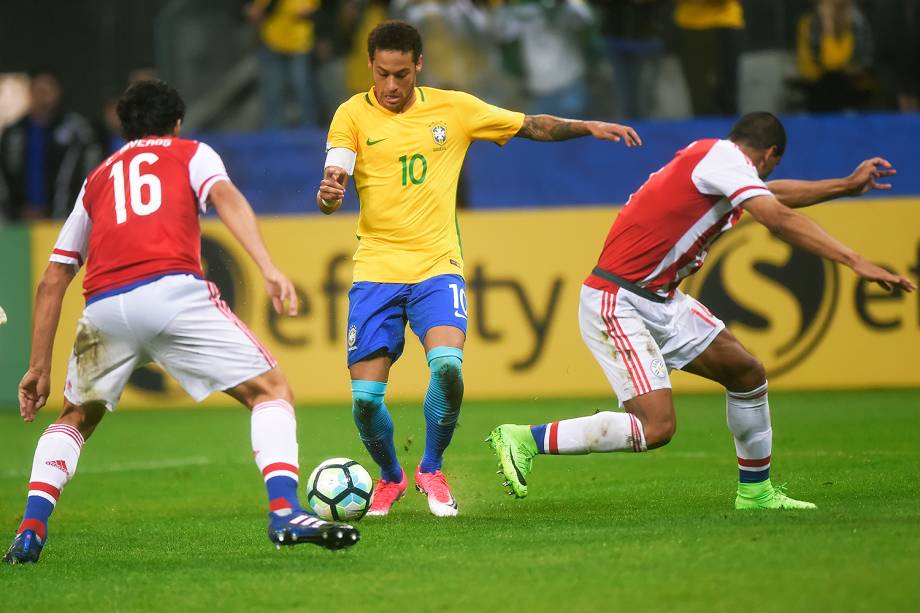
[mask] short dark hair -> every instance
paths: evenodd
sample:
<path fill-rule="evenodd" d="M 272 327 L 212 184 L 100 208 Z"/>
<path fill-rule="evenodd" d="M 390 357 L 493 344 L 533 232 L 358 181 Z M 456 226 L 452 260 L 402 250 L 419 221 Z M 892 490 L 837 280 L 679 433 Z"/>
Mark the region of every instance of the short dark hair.
<path fill-rule="evenodd" d="M 395 20 L 388 20 L 377 25 L 368 35 L 367 44 L 368 57 L 373 60 L 376 49 L 387 50 L 392 50 L 404 52 L 412 52 L 413 62 L 417 63 L 422 53 L 422 41 L 421 36 L 417 29 L 406 22 Z"/>
<path fill-rule="evenodd" d="M 736 122 L 727 138 L 735 143 L 744 144 L 757 149 L 767 149 L 771 147 L 776 147 L 777 156 L 782 156 L 785 151 L 787 140 L 786 132 L 780 120 L 774 115 L 768 112 L 752 112 L 743 116 Z"/>
<path fill-rule="evenodd" d="M 171 134 L 178 121 L 185 117 L 185 104 L 177 91 L 166 83 L 159 80 L 145 80 L 132 83 L 118 99 L 116 111 L 122 125 L 122 132 L 125 139 L 130 141 L 146 136 L 162 136 Z"/>

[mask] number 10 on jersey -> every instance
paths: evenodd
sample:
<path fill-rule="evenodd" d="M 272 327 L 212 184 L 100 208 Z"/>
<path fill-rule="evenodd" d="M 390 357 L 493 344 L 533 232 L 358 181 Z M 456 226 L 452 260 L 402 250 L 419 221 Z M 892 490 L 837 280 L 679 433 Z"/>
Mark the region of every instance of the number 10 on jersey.
<path fill-rule="evenodd" d="M 153 165 L 159 159 L 156 154 L 145 152 L 135 156 L 129 163 L 127 183 L 129 188 L 126 193 L 124 166 L 124 160 L 120 160 L 113 165 L 109 176 L 113 181 L 113 193 L 115 202 L 116 224 L 121 224 L 127 222 L 127 200 L 130 195 L 131 210 L 137 215 L 142 216 L 149 215 L 159 209 L 162 203 L 162 187 L 159 179 L 154 173 L 141 174 L 140 169 L 141 164 Z M 148 186 L 147 200 L 143 200 L 142 187 Z"/>
<path fill-rule="evenodd" d="M 424 182 L 427 172 L 427 161 L 423 155 L 419 154 L 415 154 L 410 157 L 404 155 L 398 158 L 401 164 L 402 174 L 402 186 L 407 186 L 409 182 L 414 185 L 418 185 Z"/>

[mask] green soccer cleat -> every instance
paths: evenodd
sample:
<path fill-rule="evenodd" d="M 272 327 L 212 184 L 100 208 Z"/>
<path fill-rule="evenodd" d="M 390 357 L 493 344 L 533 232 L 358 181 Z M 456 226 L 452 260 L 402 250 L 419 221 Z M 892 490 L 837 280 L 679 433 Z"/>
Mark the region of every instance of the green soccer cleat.
<path fill-rule="evenodd" d="M 527 497 L 528 490 L 526 475 L 532 471 L 532 458 L 538 454 L 538 450 L 529 426 L 521 425 L 504 424 L 494 429 L 486 440 L 491 446 L 499 461 L 499 474 L 503 474 L 506 480 L 504 485 L 511 487 L 511 494 L 519 498 Z"/>
<path fill-rule="evenodd" d="M 791 498 L 785 494 L 785 485 L 773 487 L 769 479 L 760 483 L 739 483 L 734 507 L 739 510 L 784 509 L 796 510 L 805 509 L 817 509 L 816 504 Z"/>

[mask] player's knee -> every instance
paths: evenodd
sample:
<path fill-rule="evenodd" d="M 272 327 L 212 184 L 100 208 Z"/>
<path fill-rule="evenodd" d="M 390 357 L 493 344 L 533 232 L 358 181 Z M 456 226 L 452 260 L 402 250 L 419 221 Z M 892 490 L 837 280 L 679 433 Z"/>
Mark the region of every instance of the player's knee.
<path fill-rule="evenodd" d="M 85 441 L 88 440 L 107 411 L 105 403 L 101 402 L 88 402 L 81 405 L 76 405 L 65 399 L 63 410 L 56 423 L 67 424 L 79 430 Z"/>
<path fill-rule="evenodd" d="M 383 405 L 385 393 L 386 384 L 381 382 L 365 381 L 352 381 L 352 410 L 355 421 L 359 424 L 371 422 Z"/>
<path fill-rule="evenodd" d="M 643 425 L 647 448 L 652 449 L 664 446 L 670 442 L 676 432 L 676 418 L 672 416 L 658 418 Z"/>
<path fill-rule="evenodd" d="M 455 395 L 458 390 L 462 392 L 463 381 L 462 376 L 462 361 L 463 351 L 457 347 L 436 347 L 429 351 L 427 355 L 428 362 L 431 373 L 432 381 L 436 383 L 450 396 Z"/>
<path fill-rule="evenodd" d="M 739 363 L 734 382 L 731 388 L 738 391 L 746 391 L 755 389 L 763 385 L 766 380 L 766 373 L 764 365 L 759 359 L 749 353 L 744 361 Z"/>
<path fill-rule="evenodd" d="M 460 358 L 453 356 L 441 356 L 433 359 L 428 363 L 433 377 L 449 386 L 460 384 L 462 380 L 462 362 Z"/>

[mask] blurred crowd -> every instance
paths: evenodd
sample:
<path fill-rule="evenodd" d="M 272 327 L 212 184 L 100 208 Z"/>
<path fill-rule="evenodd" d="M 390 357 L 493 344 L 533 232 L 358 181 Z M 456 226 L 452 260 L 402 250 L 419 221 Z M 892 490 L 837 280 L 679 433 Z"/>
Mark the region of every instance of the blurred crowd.
<path fill-rule="evenodd" d="M 264 128 L 324 127 L 340 102 L 352 94 L 367 90 L 372 80 L 367 66 L 366 37 L 374 25 L 387 18 L 403 19 L 418 27 L 424 39 L 422 85 L 467 90 L 494 103 L 532 113 L 625 120 L 658 116 L 665 97 L 680 90 L 692 115 L 733 115 L 739 113 L 740 65 L 744 53 L 762 49 L 756 0 L 240 0 L 240 18 L 252 31 L 258 65 L 258 87 Z M 787 32 L 774 47 L 785 60 L 783 108 L 770 110 L 821 112 L 881 110 L 917 112 L 920 89 L 920 0 L 769 0 L 788 25 L 770 26 Z M 62 108 L 60 86 L 54 74 L 46 71 L 31 75 L 29 111 L 0 134 L 0 222 L 66 215 L 87 172 L 121 144 L 113 98 L 94 123 Z M 151 69 L 133 72 L 131 80 L 156 76 Z M 680 69 L 667 78 L 662 71 L 667 61 Z"/>

